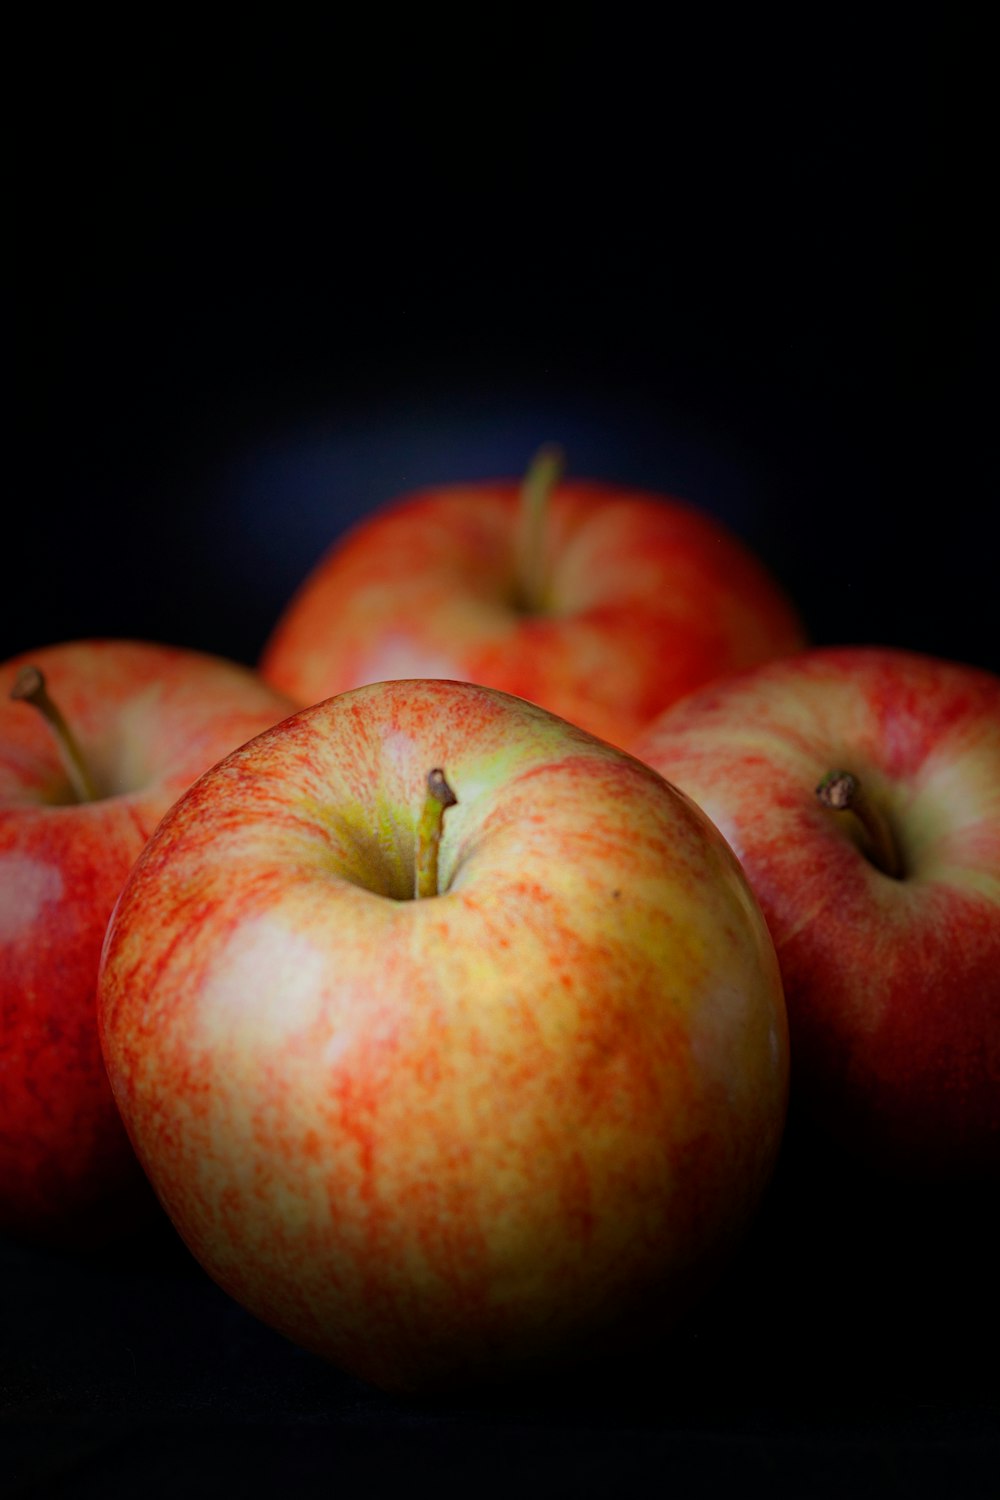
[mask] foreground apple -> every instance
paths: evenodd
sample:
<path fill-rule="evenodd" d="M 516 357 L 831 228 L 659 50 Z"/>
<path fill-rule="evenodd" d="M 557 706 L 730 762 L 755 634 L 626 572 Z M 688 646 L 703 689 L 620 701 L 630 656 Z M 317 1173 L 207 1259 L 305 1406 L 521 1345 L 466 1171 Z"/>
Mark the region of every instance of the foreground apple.
<path fill-rule="evenodd" d="M 703 690 L 668 712 L 634 742 L 634 752 L 690 794 L 718 825 L 740 857 L 770 926 L 784 979 L 791 1031 L 794 1099 L 839 1147 L 880 1170 L 923 1179 L 1000 1174 L 1000 680 L 981 670 L 898 651 L 854 648 L 811 652 Z"/>
<path fill-rule="evenodd" d="M 264 677 L 303 706 L 370 681 L 412 677 L 454 678 L 485 684 L 526 698 L 619 745 L 672 701 L 713 677 L 796 650 L 804 644 L 801 626 L 789 602 L 753 555 L 714 518 L 676 500 L 581 480 L 557 484 L 558 460 L 546 450 L 524 483 L 496 482 L 429 490 L 387 508 L 359 526 L 324 557 L 290 604 L 266 647 L 260 666 Z"/>
<path fill-rule="evenodd" d="M 82 1242 L 102 1237 L 127 1219 L 129 1188 L 141 1179 L 107 1084 L 97 1036 L 95 996 L 99 956 L 107 920 L 127 872 L 163 813 L 197 776 L 227 752 L 289 712 L 289 704 L 244 668 L 195 653 L 138 643 L 95 641 L 48 647 L 0 666 L 0 1230 Z"/>
<path fill-rule="evenodd" d="M 786 1024 L 777 966 L 765 925 L 729 848 L 697 810 L 640 763 L 522 700 L 455 682 L 399 682 L 363 688 L 299 713 L 215 767 L 169 814 L 134 869 L 108 928 L 98 1003 L 108 1075 L 139 1156 L 174 1223 L 199 1261 L 238 1301 L 296 1341 L 383 1387 L 410 1390 L 481 1377 L 652 1333 L 688 1304 L 745 1228 L 775 1162 L 786 1101 Z"/>

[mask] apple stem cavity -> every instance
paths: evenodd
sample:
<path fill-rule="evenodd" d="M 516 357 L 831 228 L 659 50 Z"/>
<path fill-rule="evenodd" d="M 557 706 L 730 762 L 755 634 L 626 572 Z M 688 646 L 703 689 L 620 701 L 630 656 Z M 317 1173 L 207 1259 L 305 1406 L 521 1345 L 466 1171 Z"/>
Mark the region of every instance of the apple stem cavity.
<path fill-rule="evenodd" d="M 526 614 L 543 614 L 546 608 L 546 577 L 544 546 L 550 496 L 564 469 L 563 451 L 556 445 L 546 444 L 536 453 L 525 476 L 521 491 L 518 543 L 518 576 L 517 603 Z"/>
<path fill-rule="evenodd" d="M 442 770 L 435 768 L 428 773 L 425 799 L 417 830 L 415 885 L 415 898 L 435 897 L 439 894 L 438 873 L 438 861 L 445 811 L 459 800 L 448 783 Z"/>
<path fill-rule="evenodd" d="M 883 873 L 893 879 L 901 879 L 904 873 L 899 851 L 888 820 L 879 806 L 866 795 L 858 778 L 851 771 L 835 770 L 828 773 L 816 788 L 816 794 L 823 806 L 838 812 L 853 812 L 861 825 L 866 837 L 871 862 Z"/>
<path fill-rule="evenodd" d="M 43 673 L 37 667 L 28 665 L 21 669 L 10 693 L 11 699 L 25 701 L 37 709 L 50 727 L 71 785 L 78 802 L 99 801 L 99 792 L 74 735 L 58 707 L 49 695 Z"/>

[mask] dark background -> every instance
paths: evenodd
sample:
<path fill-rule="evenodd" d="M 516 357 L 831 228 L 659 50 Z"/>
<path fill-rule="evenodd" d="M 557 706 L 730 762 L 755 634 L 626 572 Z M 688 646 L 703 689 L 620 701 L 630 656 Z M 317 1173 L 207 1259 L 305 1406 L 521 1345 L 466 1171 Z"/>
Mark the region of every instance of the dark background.
<path fill-rule="evenodd" d="M 560 440 L 574 471 L 681 493 L 715 511 L 752 544 L 794 596 L 816 641 L 881 641 L 998 668 L 996 510 L 987 332 L 994 311 L 991 136 L 982 37 L 955 26 L 849 20 L 827 9 L 808 21 L 663 18 L 655 34 L 625 8 L 479 14 L 377 13 L 316 28 L 239 15 L 227 30 L 173 17 L 107 24 L 77 17 L 26 40 L 12 62 L 15 114 L 12 479 L 4 522 L 7 585 L 0 593 L 0 656 L 92 633 L 162 639 L 254 661 L 277 613 L 305 571 L 346 523 L 408 487 L 519 472 L 541 440 Z M 575 1390 L 419 1407 L 385 1400 L 283 1344 L 216 1293 L 162 1227 L 97 1259 L 2 1247 L 0 1406 L 15 1494 L 209 1493 L 223 1479 L 261 1493 L 441 1484 L 460 1493 L 612 1494 L 657 1484 L 700 1496 L 754 1480 L 791 1495 L 983 1493 L 997 1466 L 994 1279 L 981 1199 L 895 1192 L 847 1177 L 793 1143 L 752 1246 L 717 1299 L 662 1359 Z"/>
<path fill-rule="evenodd" d="M 314 29 L 245 19 L 214 31 L 163 22 L 136 32 L 75 21 L 24 54 L 15 223 L 19 470 L 6 518 L 14 585 L 0 602 L 4 653 L 94 632 L 166 639 L 253 660 L 291 589 L 346 522 L 412 485 L 521 471 L 538 441 L 562 441 L 572 470 L 679 491 L 725 517 L 760 551 L 798 601 L 816 640 L 889 642 L 997 666 L 995 469 L 988 443 L 987 319 L 994 306 L 997 241 L 989 232 L 993 169 L 983 39 L 956 26 L 876 23 L 667 20 L 656 34 L 625 14 L 562 6 L 479 19 L 376 16 Z"/>

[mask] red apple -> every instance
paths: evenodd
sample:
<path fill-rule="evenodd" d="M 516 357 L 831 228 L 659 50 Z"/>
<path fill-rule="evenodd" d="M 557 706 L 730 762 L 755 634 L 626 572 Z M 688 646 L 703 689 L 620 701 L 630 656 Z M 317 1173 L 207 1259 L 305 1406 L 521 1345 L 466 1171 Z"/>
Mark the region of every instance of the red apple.
<path fill-rule="evenodd" d="M 987 672 L 896 650 L 854 648 L 813 651 L 706 688 L 667 712 L 633 743 L 634 752 L 690 794 L 720 828 L 740 858 L 771 928 L 784 978 L 792 1039 L 793 1096 L 838 1146 L 881 1170 L 919 1178 L 1000 1172 L 1000 680 Z M 821 801 L 816 788 L 837 770 L 853 775 L 827 784 Z"/>
<path fill-rule="evenodd" d="M 299 1343 L 386 1388 L 410 1390 L 491 1376 L 654 1330 L 685 1306 L 746 1226 L 773 1166 L 783 1125 L 787 1058 L 783 997 L 768 932 L 730 850 L 699 812 L 638 761 L 520 699 L 455 682 L 395 682 L 360 689 L 301 712 L 227 758 L 171 810 L 130 875 L 107 933 L 98 1004 L 111 1084 L 140 1158 L 172 1220 L 201 1264 L 243 1305 Z M 425 792 L 428 771 L 443 767 L 457 800 L 441 821 L 448 788 Z"/>
<path fill-rule="evenodd" d="M 109 1233 L 129 1218 L 128 1193 L 140 1177 L 107 1083 L 97 1036 L 95 997 L 99 955 L 107 921 L 126 874 L 165 810 L 199 775 L 231 749 L 288 713 L 290 705 L 246 668 L 191 652 L 129 642 L 91 641 L 44 648 L 0 666 L 0 1229 L 35 1237 L 83 1242 Z M 21 692 L 31 693 L 30 668 L 39 668 L 53 711 L 63 719 L 63 755 L 53 728 L 30 704 L 10 697 L 23 672 Z"/>
<path fill-rule="evenodd" d="M 303 706 L 370 681 L 413 677 L 453 678 L 472 681 L 522 696 L 619 745 L 667 705 L 713 677 L 796 650 L 805 643 L 796 613 L 759 561 L 714 518 L 676 500 L 584 480 L 557 484 L 554 461 L 544 453 L 523 487 L 510 481 L 430 489 L 392 505 L 364 522 L 328 552 L 291 602 L 268 643 L 260 665 L 264 677 Z"/>

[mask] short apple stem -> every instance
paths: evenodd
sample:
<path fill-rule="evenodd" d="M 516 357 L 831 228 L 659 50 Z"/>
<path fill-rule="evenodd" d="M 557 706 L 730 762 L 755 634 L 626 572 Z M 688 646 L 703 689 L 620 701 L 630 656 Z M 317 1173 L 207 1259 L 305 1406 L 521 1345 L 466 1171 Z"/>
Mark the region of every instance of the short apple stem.
<path fill-rule="evenodd" d="M 98 801 L 99 793 L 76 740 L 61 712 L 48 693 L 43 673 L 35 666 L 25 666 L 20 672 L 10 692 L 11 699 L 27 701 L 38 710 L 49 725 L 57 744 L 66 771 L 78 802 Z"/>
<path fill-rule="evenodd" d="M 836 811 L 849 811 L 854 813 L 861 825 L 867 838 L 872 861 L 883 873 L 894 879 L 902 879 L 903 869 L 898 848 L 889 823 L 881 809 L 866 795 L 858 778 L 851 772 L 836 770 L 828 773 L 816 789 L 816 795 L 824 806 Z"/>
<path fill-rule="evenodd" d="M 427 791 L 417 831 L 415 898 L 433 897 L 439 895 L 438 874 L 438 860 L 445 810 L 456 804 L 458 800 L 448 783 L 442 770 L 433 768 L 427 776 Z"/>
<path fill-rule="evenodd" d="M 543 613 L 546 606 L 546 575 L 544 547 L 550 496 L 563 471 L 564 457 L 561 449 L 554 445 L 545 445 L 537 453 L 530 464 L 521 488 L 518 546 L 518 601 L 522 609 L 529 614 Z"/>

